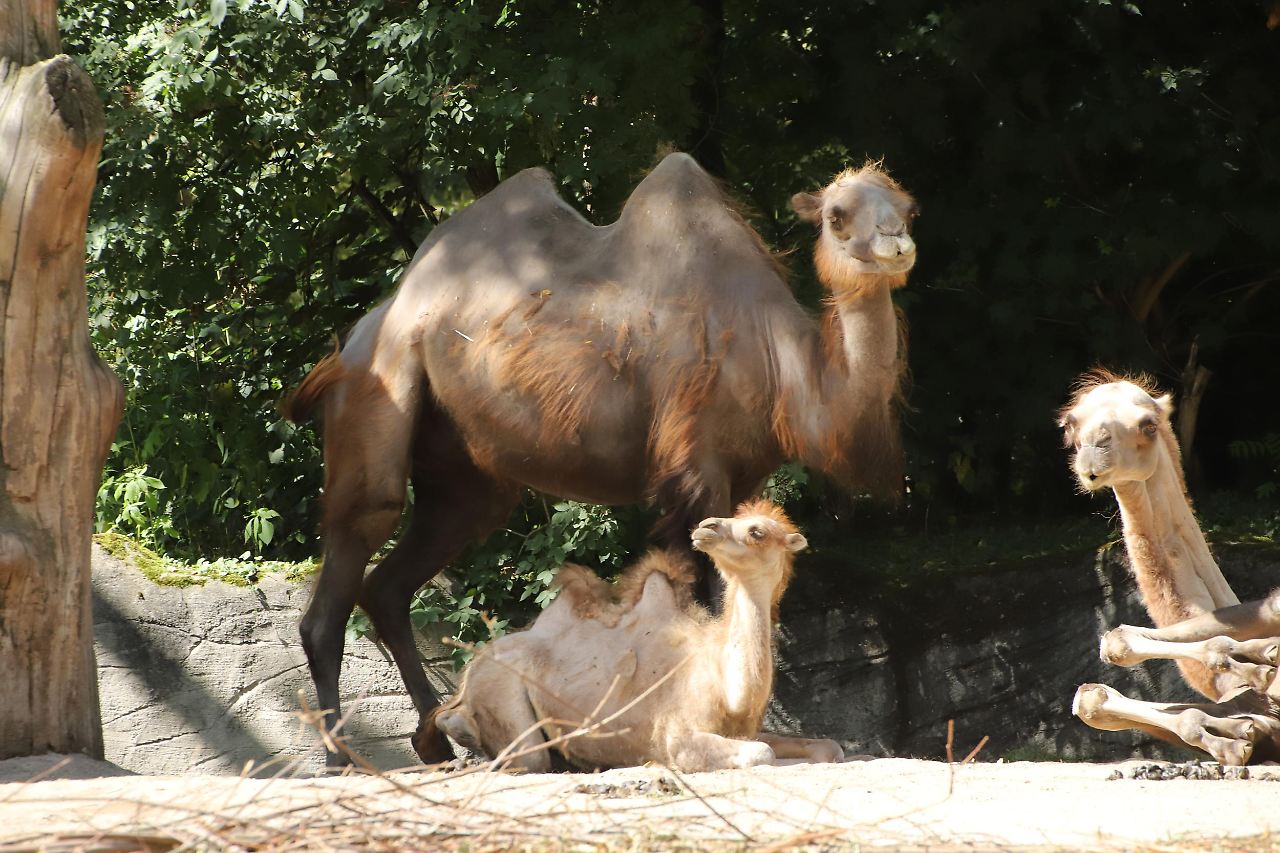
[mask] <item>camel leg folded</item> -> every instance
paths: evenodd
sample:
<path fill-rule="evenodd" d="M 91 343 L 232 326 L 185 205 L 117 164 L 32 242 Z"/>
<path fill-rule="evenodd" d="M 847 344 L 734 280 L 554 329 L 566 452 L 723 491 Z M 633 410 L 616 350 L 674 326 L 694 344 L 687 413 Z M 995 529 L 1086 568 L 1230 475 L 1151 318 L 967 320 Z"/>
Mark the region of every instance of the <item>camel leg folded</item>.
<path fill-rule="evenodd" d="M 777 759 L 799 759 L 806 763 L 834 763 L 843 761 L 844 757 L 843 749 L 836 741 L 828 739 L 813 739 L 781 735 L 762 731 L 757 735 L 757 739 L 771 748 Z"/>
<path fill-rule="evenodd" d="M 670 737 L 668 741 L 668 751 L 677 767 L 685 772 L 698 772 L 773 764 L 776 758 L 775 753 L 769 745 L 760 741 L 737 740 L 706 732 L 685 732 Z"/>
<path fill-rule="evenodd" d="M 1100 644 L 1100 656 L 1105 662 L 1122 666 L 1132 666 L 1143 661 L 1159 659 L 1197 661 L 1212 671 L 1232 675 L 1242 685 L 1265 691 L 1274 679 L 1278 654 L 1280 650 L 1280 639 L 1273 637 L 1240 641 L 1224 635 L 1196 641 L 1170 641 L 1162 638 L 1160 629 L 1145 629 L 1122 625 L 1104 635 Z"/>
<path fill-rule="evenodd" d="M 1156 703 L 1133 700 L 1105 685 L 1086 684 L 1079 687 L 1073 702 L 1073 712 L 1084 722 L 1092 727 L 1107 731 L 1141 730 L 1166 741 L 1202 750 L 1224 765 L 1245 765 L 1252 759 L 1255 748 L 1265 742 L 1271 747 L 1280 737 L 1280 722 L 1271 703 L 1260 693 L 1247 689 L 1241 690 L 1222 703 Z"/>
<path fill-rule="evenodd" d="M 1167 650 L 1156 643 L 1196 643 L 1223 638 L 1242 644 L 1237 653 L 1242 659 L 1258 664 L 1276 665 L 1279 645 L 1275 637 L 1280 636 L 1280 589 L 1264 599 L 1225 607 L 1161 628 L 1144 628 L 1122 625 L 1104 635 L 1100 649 L 1103 660 L 1118 665 L 1129 666 L 1147 659 L 1168 657 Z"/>

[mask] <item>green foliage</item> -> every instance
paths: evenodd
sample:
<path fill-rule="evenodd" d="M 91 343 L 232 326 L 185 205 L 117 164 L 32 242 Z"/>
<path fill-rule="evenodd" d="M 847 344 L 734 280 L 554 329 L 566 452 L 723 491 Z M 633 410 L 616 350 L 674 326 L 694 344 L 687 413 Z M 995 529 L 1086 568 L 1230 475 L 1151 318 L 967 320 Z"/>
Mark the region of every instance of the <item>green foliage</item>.
<path fill-rule="evenodd" d="M 89 0 L 61 6 L 64 47 L 83 62 L 103 93 L 109 123 L 88 235 L 93 343 L 125 382 L 129 400 L 99 499 L 98 529 L 123 531 L 169 553 L 295 557 L 315 553 L 321 459 L 314 431 L 280 422 L 274 404 L 360 315 L 388 293 L 415 248 L 437 223 L 521 167 L 549 166 L 567 199 L 596 221 L 606 223 L 662 147 L 690 149 L 747 202 L 765 239 L 779 250 L 805 249 L 813 233 L 786 209 L 791 193 L 820 185 L 841 167 L 877 156 L 921 199 L 920 265 L 898 299 L 910 320 L 912 384 L 906 418 L 912 513 L 935 520 L 980 512 L 1079 512 L 1050 417 L 1074 376 L 1094 363 L 1151 370 L 1175 393 L 1190 359 L 1213 370 L 1191 459 L 1201 458 L 1205 486 L 1255 489 L 1257 456 L 1227 453 L 1249 411 L 1249 437 L 1280 432 L 1273 394 L 1280 368 L 1274 355 L 1280 261 L 1280 89 L 1269 83 L 1278 45 L 1252 0 L 1151 7 L 1088 0 L 966 3 L 730 2 L 703 2 L 553 3 L 543 0 L 320 4 L 303 0 Z M 646 524 L 633 514 L 527 504 L 508 531 L 465 556 L 451 592 L 426 591 L 414 611 L 423 624 L 448 611 L 469 639 L 484 635 L 479 615 L 547 601 L 546 572 L 568 553 L 614 566 L 615 541 L 639 541 Z M 808 524 L 849 514 L 817 478 L 792 465 L 775 476 L 769 489 Z M 804 250 L 793 258 L 795 292 L 815 308 L 820 294 Z"/>
<path fill-rule="evenodd" d="M 214 580 L 241 586 L 247 586 L 256 583 L 267 573 L 283 573 L 288 580 L 300 580 L 314 572 L 317 567 L 314 561 L 293 562 L 238 558 L 202 559 L 192 562 L 186 562 L 161 555 L 137 540 L 119 533 L 97 533 L 93 539 L 108 553 L 135 566 L 154 583 L 167 586 L 196 586 Z"/>
<path fill-rule="evenodd" d="M 634 508 L 616 509 L 567 501 L 553 503 L 531 496 L 514 514 L 508 526 L 473 548 L 459 561 L 452 578 L 441 584 L 428 584 L 414 596 L 410 612 L 415 628 L 444 632 L 462 644 L 454 649 L 455 663 L 460 666 L 471 656 L 468 647 L 502 634 L 514 620 L 518 624 L 548 604 L 557 594 L 552 584 L 556 571 L 567 561 L 581 562 L 608 575 L 620 570 L 643 545 L 641 538 L 652 516 Z M 348 626 L 348 637 L 373 635 L 373 628 L 366 615 L 357 613 Z"/>
<path fill-rule="evenodd" d="M 802 495 L 809 480 L 808 472 L 802 465 L 796 462 L 786 462 L 768 478 L 762 496 L 784 507 L 797 501 Z"/>
<path fill-rule="evenodd" d="M 1280 433 L 1269 433 L 1258 439 L 1243 439 L 1232 442 L 1228 449 L 1233 458 L 1252 463 L 1255 470 L 1254 477 L 1261 480 L 1255 487 L 1255 495 L 1261 499 L 1273 499 L 1280 496 Z"/>

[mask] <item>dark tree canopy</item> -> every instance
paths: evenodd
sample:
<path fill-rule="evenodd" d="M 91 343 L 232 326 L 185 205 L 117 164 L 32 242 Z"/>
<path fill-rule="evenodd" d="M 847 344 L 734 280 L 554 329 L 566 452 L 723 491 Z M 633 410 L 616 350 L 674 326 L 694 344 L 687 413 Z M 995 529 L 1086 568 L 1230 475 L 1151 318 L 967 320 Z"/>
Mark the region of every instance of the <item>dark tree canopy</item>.
<path fill-rule="evenodd" d="M 312 434 L 281 424 L 273 405 L 343 330 L 389 290 L 417 242 L 441 219 L 526 165 L 547 165 L 587 216 L 605 222 L 662 149 L 691 150 L 747 204 L 767 242 L 781 250 L 806 245 L 811 233 L 785 207 L 791 193 L 817 186 L 840 168 L 877 157 L 919 197 L 921 262 L 900 300 L 910 320 L 912 387 L 907 432 L 913 495 L 907 510 L 1047 512 L 1069 507 L 1073 492 L 1051 420 L 1073 377 L 1094 364 L 1151 371 L 1199 417 L 1184 427 L 1194 485 L 1250 493 L 1280 478 L 1277 407 L 1280 234 L 1280 37 L 1269 4 L 1248 0 L 1154 3 L 1042 0 L 944 5 L 916 0 L 888 2 L 509 2 L 312 4 L 297 0 L 258 3 L 89 0 L 62 8 L 68 49 L 81 56 L 106 96 L 107 140 L 89 231 L 97 345 L 127 382 L 129 403 L 100 504 L 100 520 L 207 552 L 248 547 L 281 554 L 310 550 L 320 463 Z M 801 252 L 788 261 L 801 298 L 817 300 L 810 260 Z"/>

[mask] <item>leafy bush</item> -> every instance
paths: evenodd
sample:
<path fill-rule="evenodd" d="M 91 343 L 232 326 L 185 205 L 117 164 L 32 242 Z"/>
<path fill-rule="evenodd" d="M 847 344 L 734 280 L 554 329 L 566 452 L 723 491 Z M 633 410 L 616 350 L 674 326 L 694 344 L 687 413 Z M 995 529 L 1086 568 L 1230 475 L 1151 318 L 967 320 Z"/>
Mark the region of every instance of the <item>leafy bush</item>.
<path fill-rule="evenodd" d="M 877 156 L 922 200 L 920 265 L 897 298 L 910 320 L 913 385 L 906 420 L 912 507 L 950 518 L 963 512 L 1046 513 L 1075 506 L 1050 418 L 1071 378 L 1094 363 L 1151 370 L 1175 393 L 1193 353 L 1213 374 L 1190 453 L 1211 459 L 1239 436 L 1235 413 L 1249 410 L 1256 433 L 1276 432 L 1276 402 L 1256 390 L 1278 384 L 1272 324 L 1280 307 L 1279 192 L 1280 92 L 1261 71 L 1274 65 L 1274 40 L 1253 0 L 1172 5 L 1145 16 L 1137 3 L 1030 1 L 1016 4 L 696 2 L 681 0 L 556 4 L 541 0 L 325 4 L 300 0 L 85 0 L 60 5 L 65 49 L 82 60 L 106 101 L 107 133 L 88 235 L 93 343 L 126 383 L 128 403 L 100 497 L 98 528 L 123 530 L 172 554 L 295 557 L 314 553 L 321 458 L 313 430 L 281 423 L 273 406 L 341 332 L 389 292 L 405 263 L 438 222 L 522 167 L 549 166 L 567 200 L 596 222 L 608 222 L 660 147 L 689 149 L 749 203 L 766 242 L 782 251 L 808 246 L 812 235 L 786 209 L 791 193 L 819 185 L 840 168 Z M 481 563 L 450 602 L 488 611 L 546 595 L 539 574 L 562 550 L 530 532 L 537 523 L 559 524 L 556 536 L 574 536 L 571 521 L 529 504 L 508 535 L 466 556 Z M 823 488 L 790 468 L 772 486 L 802 517 L 837 514 Z M 804 251 L 793 259 L 795 292 L 815 308 L 820 294 Z M 1248 478 L 1203 465 L 1215 488 L 1252 488 Z M 645 526 L 617 515 L 620 538 L 639 536 Z"/>
<path fill-rule="evenodd" d="M 1280 496 L 1280 433 L 1269 433 L 1258 439 L 1233 441 L 1229 446 L 1229 451 L 1232 457 L 1239 460 L 1252 462 L 1262 467 L 1252 471 L 1252 479 L 1259 481 L 1255 487 L 1255 494 L 1260 499 L 1273 499 Z"/>
<path fill-rule="evenodd" d="M 552 583 L 557 569 L 566 561 L 578 561 L 609 575 L 618 572 L 644 545 L 643 538 L 653 515 L 640 508 L 617 509 L 568 501 L 552 503 L 531 495 L 513 515 L 510 525 L 472 548 L 458 561 L 451 576 L 424 587 L 414 596 L 410 616 L 418 630 L 442 628 L 463 644 L 481 644 L 493 636 L 501 635 L 512 622 L 519 624 L 528 620 L 556 596 Z M 364 614 L 357 612 L 349 623 L 348 636 L 373 635 L 372 625 Z M 465 648 L 456 647 L 453 654 L 459 666 L 471 656 Z"/>

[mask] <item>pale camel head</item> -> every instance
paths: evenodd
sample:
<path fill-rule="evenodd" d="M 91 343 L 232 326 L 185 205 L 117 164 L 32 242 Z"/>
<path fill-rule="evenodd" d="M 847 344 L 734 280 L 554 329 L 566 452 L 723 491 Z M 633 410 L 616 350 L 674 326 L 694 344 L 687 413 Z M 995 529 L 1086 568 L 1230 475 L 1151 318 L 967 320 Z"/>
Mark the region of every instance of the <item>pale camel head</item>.
<path fill-rule="evenodd" d="M 1170 395 L 1160 393 L 1146 377 L 1126 378 L 1100 371 L 1085 376 L 1070 403 L 1060 413 L 1059 426 L 1063 429 L 1066 446 L 1074 449 L 1072 466 L 1083 489 L 1091 492 L 1123 483 L 1145 481 L 1155 473 L 1165 440 L 1173 441 L 1169 420 L 1172 404 Z"/>
<path fill-rule="evenodd" d="M 733 518 L 708 518 L 692 531 L 691 538 L 694 549 L 707 553 L 720 571 L 728 577 L 743 580 L 762 580 L 776 584 L 788 580 L 794 554 L 807 547 L 807 540 L 795 527 L 780 508 L 769 502 L 760 500 L 742 504 Z"/>
<path fill-rule="evenodd" d="M 800 218 L 821 226 L 816 255 L 820 272 L 829 283 L 856 275 L 879 275 L 904 276 L 915 265 L 916 246 L 909 232 L 918 209 L 915 199 L 875 163 L 870 163 L 857 170 L 847 170 L 838 175 L 828 186 L 814 193 L 798 193 L 791 198 L 792 207 Z"/>

